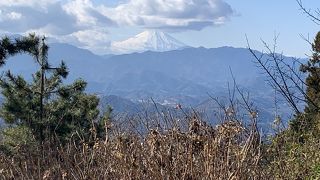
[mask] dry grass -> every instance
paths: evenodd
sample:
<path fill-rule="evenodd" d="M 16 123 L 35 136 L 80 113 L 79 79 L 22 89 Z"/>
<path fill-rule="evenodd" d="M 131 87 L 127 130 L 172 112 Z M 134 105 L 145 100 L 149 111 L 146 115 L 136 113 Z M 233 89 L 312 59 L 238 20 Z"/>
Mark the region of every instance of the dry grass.
<path fill-rule="evenodd" d="M 107 141 L 97 139 L 92 142 L 78 144 L 70 143 L 62 147 L 53 146 L 48 143 L 36 148 L 31 152 L 20 146 L 18 153 L 9 157 L 3 154 L 0 155 L 0 178 L 3 179 L 259 179 L 266 177 L 262 172 L 259 165 L 261 157 L 260 148 L 260 137 L 254 122 L 249 128 L 236 121 L 228 121 L 216 127 L 212 127 L 195 118 L 189 119 L 189 128 L 183 131 L 178 127 L 174 127 L 168 130 L 163 130 L 151 129 L 144 137 L 134 133 L 122 132 L 112 133 L 111 129 Z"/>

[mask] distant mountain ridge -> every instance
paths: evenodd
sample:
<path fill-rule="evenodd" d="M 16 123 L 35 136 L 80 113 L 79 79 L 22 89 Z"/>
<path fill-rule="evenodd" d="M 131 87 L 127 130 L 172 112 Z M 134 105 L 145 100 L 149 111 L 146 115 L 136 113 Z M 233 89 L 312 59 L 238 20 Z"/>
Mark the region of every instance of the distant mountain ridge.
<path fill-rule="evenodd" d="M 87 92 L 98 94 L 106 104 L 110 103 L 120 111 L 136 111 L 135 106 L 144 100 L 152 98 L 160 105 L 173 108 L 177 103 L 181 104 L 185 107 L 199 107 L 199 109 L 212 109 L 209 103 L 205 103 L 209 98 L 208 93 L 215 97 L 228 96 L 228 82 L 233 83 L 231 71 L 236 79 L 237 83 L 242 87 L 249 90 L 250 94 L 257 103 L 257 107 L 264 107 L 269 114 L 268 118 L 272 117 L 272 108 L 274 91 L 266 84 L 264 75 L 261 74 L 261 70 L 257 68 L 253 57 L 247 49 L 243 48 L 224 47 L 216 48 L 193 48 L 191 47 L 162 52 L 150 51 L 129 54 L 101 56 L 94 54 L 90 51 L 67 44 L 61 43 L 53 43 L 49 45 L 49 62 L 54 66 L 58 65 L 62 59 L 65 61 L 70 71 L 69 78 L 64 82 L 69 83 L 75 79 L 81 78 L 88 82 Z M 18 55 L 8 59 L 2 70 L 10 69 L 13 74 L 20 74 L 31 79 L 31 73 L 34 73 L 37 68 L 32 58 L 27 55 Z M 102 98 L 109 95 L 107 99 Z M 261 52 L 255 51 L 259 55 Z"/>
<path fill-rule="evenodd" d="M 131 99 L 137 99 L 145 97 L 166 96 L 194 96 L 205 95 L 209 91 L 218 91 L 232 81 L 230 69 L 231 69 L 237 81 L 245 86 L 249 85 L 248 82 L 252 83 L 256 80 L 261 80 L 261 76 L 258 69 L 253 62 L 253 58 L 247 49 L 241 48 L 224 47 L 207 49 L 208 48 L 190 48 L 161 52 L 148 51 L 141 53 L 136 53 L 120 55 L 101 56 L 94 54 L 87 50 L 78 48 L 74 46 L 62 43 L 50 43 L 49 58 L 50 63 L 55 66 L 59 64 L 61 60 L 65 61 L 70 70 L 69 82 L 77 78 L 82 78 L 88 82 L 90 91 L 102 94 L 110 94 L 130 96 Z M 29 76 L 36 69 L 33 60 L 28 55 L 21 55 L 9 58 L 2 70 L 9 69 L 14 73 Z M 264 83 L 256 83 L 261 85 Z"/>

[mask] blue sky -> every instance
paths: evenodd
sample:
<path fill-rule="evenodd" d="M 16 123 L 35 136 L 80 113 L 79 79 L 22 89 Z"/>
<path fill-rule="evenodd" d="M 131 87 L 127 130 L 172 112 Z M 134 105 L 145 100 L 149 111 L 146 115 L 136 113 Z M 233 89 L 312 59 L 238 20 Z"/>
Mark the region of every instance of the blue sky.
<path fill-rule="evenodd" d="M 300 9 L 295 0 L 270 0 L 266 1 L 252 0 L 226 0 L 236 12 L 237 15 L 232 18 L 222 26 L 218 27 L 209 27 L 199 32 L 187 32 L 175 35 L 178 39 L 182 39 L 186 42 L 195 46 L 216 47 L 222 46 L 247 47 L 246 37 L 246 34 L 252 47 L 258 50 L 263 50 L 264 48 L 261 39 L 272 45 L 275 34 L 279 35 L 278 40 L 278 50 L 283 53 L 289 55 L 301 57 L 305 57 L 305 54 L 310 54 L 310 46 L 299 36 L 301 35 L 312 38 L 320 30 L 318 25 L 317 25 L 306 17 Z M 305 0 L 305 6 L 311 8 L 320 8 L 320 1 L 316 0 Z"/>
<path fill-rule="evenodd" d="M 270 0 L 266 1 L 252 0 L 91 0 L 8 0 L 0 2 L 0 33 L 22 34 L 32 32 L 46 35 L 57 41 L 70 43 L 77 46 L 89 49 L 100 54 L 108 53 L 110 43 L 128 38 L 147 29 L 159 29 L 167 32 L 181 41 L 191 46 L 218 47 L 223 46 L 246 47 L 245 35 L 248 36 L 251 46 L 259 51 L 263 49 L 261 39 L 272 44 L 274 35 L 279 33 L 278 50 L 288 55 L 304 57 L 304 54 L 310 54 L 310 47 L 299 35 L 313 38 L 320 27 L 307 18 L 300 10 L 295 0 Z M 305 7 L 313 9 L 320 8 L 320 0 L 304 0 Z"/>
<path fill-rule="evenodd" d="M 271 44 L 273 43 L 274 34 L 279 34 L 278 45 L 278 49 L 284 53 L 289 55 L 300 56 L 304 56 L 305 53 L 310 54 L 310 46 L 299 36 L 301 35 L 312 38 L 320 30 L 318 25 L 310 20 L 300 11 L 296 1 L 294 0 L 270 0 L 266 1 L 252 0 L 226 0 L 239 15 L 231 18 L 232 19 L 223 26 L 216 28 L 208 28 L 203 31 L 202 36 L 208 38 L 203 45 L 210 47 L 213 46 L 213 47 L 227 45 L 239 47 L 246 47 L 245 35 L 248 36 L 251 46 L 259 50 L 263 49 L 261 39 Z M 307 8 L 320 8 L 320 1 L 316 0 L 305 0 L 304 3 Z"/>

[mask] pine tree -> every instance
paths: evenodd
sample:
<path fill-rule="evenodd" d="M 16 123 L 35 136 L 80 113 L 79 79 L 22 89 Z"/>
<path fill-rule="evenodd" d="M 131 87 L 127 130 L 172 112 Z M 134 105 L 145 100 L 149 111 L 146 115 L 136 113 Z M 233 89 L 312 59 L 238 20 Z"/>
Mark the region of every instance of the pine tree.
<path fill-rule="evenodd" d="M 40 68 L 33 74 L 33 78 L 31 82 L 26 81 L 22 76 L 15 76 L 9 71 L 1 78 L 0 85 L 4 98 L 4 102 L 0 111 L 0 116 L 4 119 L 6 123 L 30 128 L 37 140 L 41 141 L 54 137 L 60 140 L 67 140 L 73 137 L 86 139 L 90 138 L 91 131 L 95 129 L 95 121 L 99 114 L 98 107 L 99 99 L 93 95 L 89 95 L 84 92 L 86 86 L 86 82 L 82 80 L 77 80 L 70 85 L 63 85 L 62 81 L 68 76 L 68 70 L 63 60 L 59 67 L 52 67 L 48 61 L 48 53 L 49 47 L 45 44 L 45 39 L 32 34 L 26 37 L 15 39 L 13 43 L 9 38 L 3 38 L 0 42 L 0 65 L 4 65 L 6 59 L 19 53 L 26 53 L 31 55 Z"/>
<path fill-rule="evenodd" d="M 301 126 L 299 127 L 304 129 L 302 130 L 313 131 L 319 131 L 320 129 L 320 115 L 319 111 L 320 103 L 320 32 L 318 32 L 312 44 L 312 49 L 313 53 L 312 56 L 307 63 L 301 66 L 300 69 L 302 72 L 307 73 L 307 77 L 305 82 L 306 86 L 307 104 L 306 104 L 304 116 L 299 118 L 299 124 L 296 124 L 296 127 Z"/>

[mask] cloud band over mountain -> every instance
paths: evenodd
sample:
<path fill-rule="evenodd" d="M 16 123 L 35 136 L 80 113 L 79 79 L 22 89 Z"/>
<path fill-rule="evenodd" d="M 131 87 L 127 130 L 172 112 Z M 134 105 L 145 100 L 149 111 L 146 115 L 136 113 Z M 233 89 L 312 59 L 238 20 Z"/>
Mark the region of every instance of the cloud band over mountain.
<path fill-rule="evenodd" d="M 102 8 L 105 15 L 116 21 L 122 25 L 127 25 L 142 26 L 148 28 L 182 30 L 198 30 L 207 26 L 223 24 L 230 16 L 233 12 L 232 8 L 228 4 L 221 0 L 148 0 L 131 0 L 126 3 L 121 4 L 114 8 Z"/>
<path fill-rule="evenodd" d="M 36 32 L 50 36 L 62 41 L 71 41 L 73 44 L 91 49 L 96 47 L 107 48 L 110 44 L 109 37 L 113 34 L 109 34 L 108 28 L 124 27 L 137 27 L 147 29 L 161 29 L 167 31 L 201 30 L 206 27 L 224 24 L 233 14 L 231 6 L 222 0 L 128 0 L 120 3 L 116 1 L 114 7 L 97 1 L 85 0 L 7 0 L 5 1 L 0 1 L 0 32 L 15 33 Z M 95 34 L 94 38 L 87 38 Z"/>

